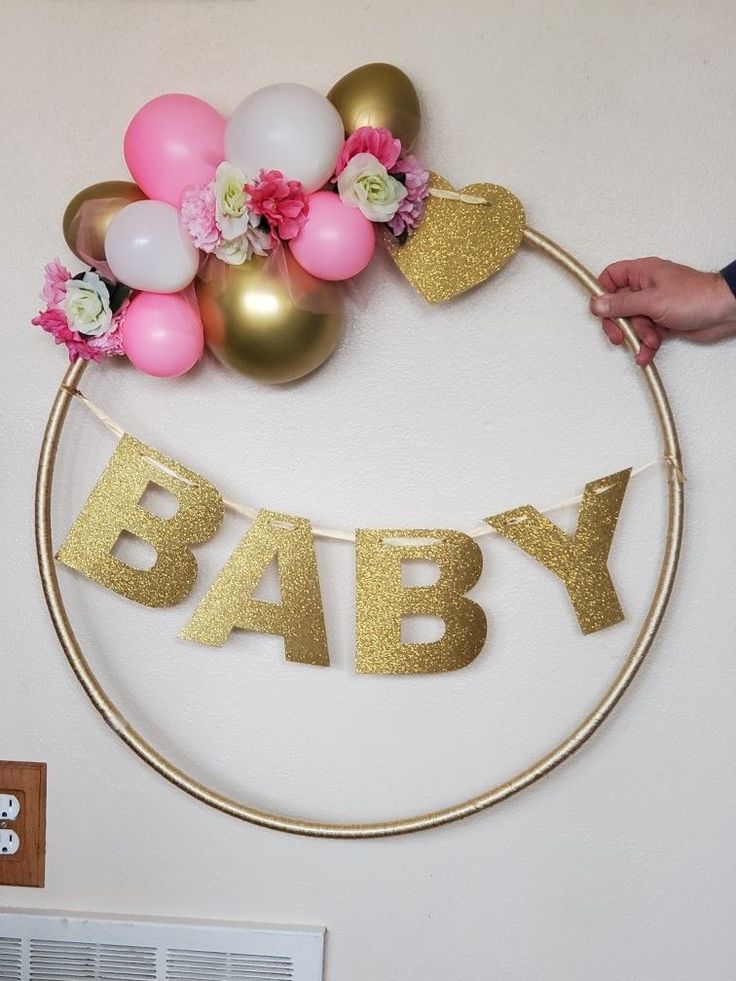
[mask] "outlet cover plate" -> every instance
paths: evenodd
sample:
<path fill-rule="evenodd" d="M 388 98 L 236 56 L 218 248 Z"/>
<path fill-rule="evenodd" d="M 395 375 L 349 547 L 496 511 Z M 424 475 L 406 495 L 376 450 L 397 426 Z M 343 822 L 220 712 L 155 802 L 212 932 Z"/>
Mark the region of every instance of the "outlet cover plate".
<path fill-rule="evenodd" d="M 0 828 L 14 830 L 20 838 L 20 848 L 16 854 L 0 856 L 0 885 L 14 886 L 43 887 L 45 883 L 46 815 L 46 763 L 0 761 L 0 792 L 14 795 L 20 803 L 20 813 L 14 821 L 0 820 Z"/>

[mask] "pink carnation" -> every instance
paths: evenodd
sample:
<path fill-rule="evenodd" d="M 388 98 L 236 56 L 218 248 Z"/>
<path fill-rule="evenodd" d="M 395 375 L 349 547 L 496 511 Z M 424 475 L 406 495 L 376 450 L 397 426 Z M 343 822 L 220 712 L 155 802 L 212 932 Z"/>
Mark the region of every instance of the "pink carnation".
<path fill-rule="evenodd" d="M 337 176 L 344 170 L 350 160 L 358 153 L 368 153 L 373 155 L 390 171 L 398 161 L 402 148 L 400 140 L 394 137 L 388 129 L 365 126 L 357 129 L 349 136 L 343 146 L 336 165 L 335 172 Z"/>
<path fill-rule="evenodd" d="M 91 337 L 86 341 L 90 350 L 99 354 L 101 358 L 116 355 L 123 355 L 123 333 L 126 313 L 130 302 L 127 298 L 113 316 L 111 329 L 105 333 L 96 337 Z"/>
<path fill-rule="evenodd" d="M 55 307 L 63 303 L 66 295 L 66 282 L 72 278 L 71 272 L 61 264 L 60 260 L 57 258 L 45 265 L 44 269 L 45 279 L 44 286 L 40 295 L 42 300 L 50 307 Z"/>
<path fill-rule="evenodd" d="M 215 181 L 213 180 L 206 184 L 186 189 L 182 196 L 180 211 L 180 217 L 182 226 L 192 239 L 195 246 L 205 252 L 210 253 L 214 252 L 220 242 L 221 234 L 216 222 L 216 208 Z"/>
<path fill-rule="evenodd" d="M 72 339 L 74 332 L 69 328 L 66 316 L 63 310 L 56 308 L 50 308 L 39 313 L 31 322 L 32 324 L 40 327 L 53 335 L 56 343 L 64 343 L 68 340 Z"/>
<path fill-rule="evenodd" d="M 426 208 L 426 200 L 429 195 L 429 173 L 413 155 L 409 155 L 396 163 L 391 172 L 395 175 L 404 175 L 404 182 L 407 192 L 393 218 L 387 223 L 392 233 L 398 237 L 412 232 L 423 216 Z"/>
<path fill-rule="evenodd" d="M 96 356 L 95 352 L 88 350 L 88 343 L 76 332 L 70 329 L 64 311 L 58 308 L 48 308 L 31 321 L 34 325 L 39 326 L 51 334 L 57 344 L 65 344 L 68 349 L 70 361 L 75 362 L 79 356 L 86 360 L 101 361 L 102 355 Z"/>
<path fill-rule="evenodd" d="M 286 179 L 279 170 L 260 170 L 258 183 L 246 184 L 246 191 L 249 195 L 248 208 L 252 214 L 265 218 L 269 225 L 273 237 L 288 240 L 295 238 L 307 220 L 309 208 L 308 201 L 301 182 Z"/>

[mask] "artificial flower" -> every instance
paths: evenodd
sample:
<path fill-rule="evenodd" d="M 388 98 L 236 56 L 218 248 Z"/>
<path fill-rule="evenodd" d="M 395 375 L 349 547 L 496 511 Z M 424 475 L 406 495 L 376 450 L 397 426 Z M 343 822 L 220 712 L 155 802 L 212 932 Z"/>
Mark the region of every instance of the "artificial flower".
<path fill-rule="evenodd" d="M 248 206 L 251 212 L 266 219 L 274 238 L 289 240 L 295 237 L 306 222 L 309 208 L 307 197 L 301 182 L 285 179 L 281 171 L 275 170 L 260 170 L 258 182 L 246 185 L 248 196 Z"/>
<path fill-rule="evenodd" d="M 375 157 L 389 172 L 394 167 L 401 153 L 401 142 L 388 129 L 364 126 L 355 130 L 348 138 L 343 145 L 335 170 L 337 177 L 341 174 L 352 158 L 361 153 L 368 153 Z"/>
<path fill-rule="evenodd" d="M 217 168 L 215 175 L 215 182 L 216 221 L 224 239 L 231 241 L 243 235 L 246 231 L 249 220 L 248 198 L 245 189 L 246 179 L 243 171 L 224 160 Z"/>
<path fill-rule="evenodd" d="M 84 273 L 80 279 L 69 278 L 66 283 L 66 294 L 64 300 L 64 308 L 68 324 L 71 329 L 82 335 L 93 337 L 106 333 L 112 325 L 112 313 L 110 307 L 110 297 L 108 288 L 96 272 L 90 271 Z"/>
<path fill-rule="evenodd" d="M 70 328 L 64 310 L 60 307 L 50 307 L 31 320 L 32 324 L 39 326 L 52 335 L 57 344 L 65 344 L 68 350 L 70 362 L 75 362 L 78 358 L 100 362 L 106 355 L 114 353 L 122 353 L 122 340 L 108 340 L 104 343 L 100 343 L 111 334 L 118 335 L 117 325 L 106 335 L 94 338 L 88 338 Z"/>
<path fill-rule="evenodd" d="M 41 295 L 47 306 L 31 322 L 51 334 L 57 344 L 66 344 L 72 363 L 78 359 L 100 361 L 109 355 L 122 354 L 122 328 L 129 299 L 124 299 L 114 314 L 110 310 L 110 291 L 108 285 L 93 271 L 86 272 L 78 278 L 72 278 L 71 273 L 57 259 L 45 266 L 45 284 Z"/>
<path fill-rule="evenodd" d="M 50 307 L 58 306 L 64 301 L 66 294 L 66 282 L 72 278 L 72 274 L 57 258 L 44 266 L 45 279 L 44 286 L 40 295 L 42 300 Z"/>
<path fill-rule="evenodd" d="M 180 215 L 182 226 L 189 235 L 197 248 L 207 253 L 214 252 L 220 241 L 221 233 L 216 220 L 216 208 L 215 181 L 213 180 L 206 184 L 190 188 L 185 191 L 181 199 Z"/>
<path fill-rule="evenodd" d="M 123 334 L 126 315 L 130 300 L 126 298 L 113 316 L 111 329 L 104 334 L 89 338 L 87 345 L 88 349 L 96 354 L 99 354 L 100 358 L 110 356 L 123 354 Z M 98 360 L 94 355 L 93 359 Z"/>
<path fill-rule="evenodd" d="M 423 216 L 426 208 L 426 200 L 429 195 L 429 174 L 413 154 L 401 159 L 395 164 L 392 173 L 400 176 L 396 179 L 402 179 L 407 192 L 392 219 L 388 222 L 388 226 L 394 235 L 398 237 L 407 236 L 412 232 Z"/>
<path fill-rule="evenodd" d="M 384 165 L 371 153 L 357 153 L 349 162 L 337 179 L 338 190 L 343 203 L 352 207 L 358 207 L 369 220 L 376 222 L 388 222 L 394 217 L 402 201 L 407 195 L 407 189 L 400 181 L 390 175 Z"/>
<path fill-rule="evenodd" d="M 270 250 L 272 241 L 270 233 L 265 229 L 259 227 L 260 219 L 256 216 L 251 216 L 244 233 L 236 238 L 230 240 L 223 238 L 215 250 L 215 257 L 229 264 L 236 265 L 242 264 L 251 258 L 253 254 L 261 256 L 267 255 Z"/>
<path fill-rule="evenodd" d="M 33 325 L 38 326 L 53 336 L 56 343 L 65 343 L 73 338 L 73 333 L 69 328 L 68 322 L 65 314 L 62 308 L 58 307 L 49 307 L 45 310 L 40 312 L 31 322 Z"/>

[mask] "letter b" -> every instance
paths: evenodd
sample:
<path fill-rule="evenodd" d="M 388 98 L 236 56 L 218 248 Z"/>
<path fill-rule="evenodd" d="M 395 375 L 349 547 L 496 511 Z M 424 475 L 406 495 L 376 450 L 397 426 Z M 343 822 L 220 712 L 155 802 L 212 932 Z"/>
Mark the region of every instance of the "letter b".
<path fill-rule="evenodd" d="M 116 450 L 57 554 L 61 562 L 125 597 L 151 607 L 173 606 L 182 601 L 190 591 L 196 578 L 197 564 L 189 546 L 209 539 L 219 527 L 223 517 L 223 501 L 217 489 L 202 477 L 126 434 L 120 440 Z M 156 563 L 149 569 L 135 569 L 111 553 L 120 535 L 126 532 L 150 544 L 156 552 Z M 150 482 L 173 494 L 178 500 L 178 511 L 170 518 L 157 517 L 140 506 L 139 502 Z"/>
<path fill-rule="evenodd" d="M 464 595 L 478 581 L 482 568 L 482 554 L 477 544 L 466 533 L 444 530 L 357 530 L 356 535 L 356 670 L 363 673 L 393 674 L 432 673 L 455 670 L 467 666 L 477 657 L 486 639 L 487 623 L 483 609 Z M 439 641 L 426 643 L 402 643 L 401 638 L 401 619 L 410 615 L 430 615 L 439 617 L 445 622 L 445 633 Z M 440 571 L 438 582 L 429 586 L 402 586 L 401 567 L 405 560 L 422 560 L 435 563 Z M 429 544 L 409 544 L 406 540 L 431 539 Z"/>

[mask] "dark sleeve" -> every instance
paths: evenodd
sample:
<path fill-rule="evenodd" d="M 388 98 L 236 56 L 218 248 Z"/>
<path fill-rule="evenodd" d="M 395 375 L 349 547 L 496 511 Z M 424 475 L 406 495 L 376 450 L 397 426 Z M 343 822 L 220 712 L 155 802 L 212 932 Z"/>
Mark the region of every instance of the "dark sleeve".
<path fill-rule="evenodd" d="M 736 260 L 721 270 L 721 274 L 736 297 Z"/>

